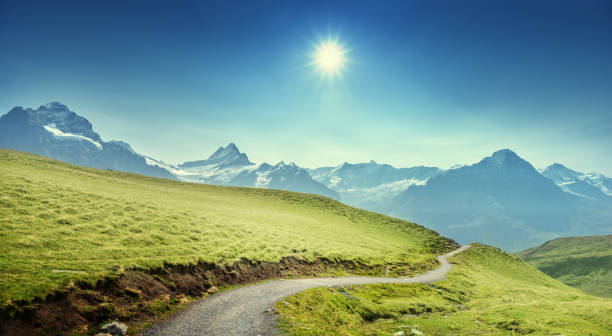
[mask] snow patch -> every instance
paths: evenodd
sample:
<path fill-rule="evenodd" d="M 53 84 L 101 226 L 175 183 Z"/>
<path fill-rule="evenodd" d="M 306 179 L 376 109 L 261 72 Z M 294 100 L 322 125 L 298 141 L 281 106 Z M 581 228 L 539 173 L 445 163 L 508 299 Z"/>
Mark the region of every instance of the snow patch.
<path fill-rule="evenodd" d="M 162 161 L 158 161 L 149 157 L 145 156 L 145 161 L 147 165 L 151 166 L 155 166 L 164 169 L 173 174 L 178 175 L 180 172 L 180 170 L 173 166 L 165 163 Z"/>
<path fill-rule="evenodd" d="M 338 176 L 332 176 L 329 180 L 329 187 L 334 188 L 338 188 L 338 184 L 342 181 L 342 178 Z"/>
<path fill-rule="evenodd" d="M 271 181 L 271 179 L 269 176 L 269 171 L 265 172 L 256 172 L 257 176 L 255 183 L 254 182 L 254 187 L 259 188 L 267 188 Z"/>
<path fill-rule="evenodd" d="M 463 164 L 456 164 L 452 165 L 449 169 L 449 170 L 453 170 L 462 168 L 467 166 L 469 165 Z"/>
<path fill-rule="evenodd" d="M 92 143 L 94 145 L 100 150 L 102 149 L 102 144 L 93 140 L 90 138 L 81 135 L 70 133 L 65 133 L 55 127 L 57 126 L 53 123 L 43 126 L 43 127 L 54 136 L 59 139 L 64 139 L 69 140 L 71 139 L 85 141 Z"/>
<path fill-rule="evenodd" d="M 612 196 L 612 190 L 606 186 L 604 182 L 608 179 L 608 185 L 610 184 L 609 181 L 611 180 L 602 174 L 596 173 L 587 173 L 578 177 L 582 180 L 598 188 L 605 194 L 609 196 Z"/>
<path fill-rule="evenodd" d="M 386 184 L 384 184 L 374 187 L 363 190 L 373 194 L 382 194 L 382 193 L 386 194 L 390 193 L 396 195 L 407 189 L 412 186 L 421 186 L 427 184 L 427 179 L 423 180 L 411 179 L 402 180 Z"/>
<path fill-rule="evenodd" d="M 219 184 L 223 184 L 227 183 L 243 171 L 253 169 L 252 166 L 243 167 L 245 166 L 229 167 L 223 166 L 223 162 L 218 164 L 213 164 L 194 167 L 181 169 L 177 169 L 176 172 L 180 179 L 185 181 L 200 182 Z"/>

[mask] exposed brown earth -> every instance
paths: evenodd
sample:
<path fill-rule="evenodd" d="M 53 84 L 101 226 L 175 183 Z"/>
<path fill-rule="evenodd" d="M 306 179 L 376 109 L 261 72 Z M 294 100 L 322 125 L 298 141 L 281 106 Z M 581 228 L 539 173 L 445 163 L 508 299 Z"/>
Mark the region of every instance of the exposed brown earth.
<path fill-rule="evenodd" d="M 253 336 L 275 336 L 283 334 L 276 328 L 277 321 L 276 314 L 269 314 L 274 311 L 274 304 L 286 297 L 310 288 L 321 287 L 332 287 L 381 283 L 430 283 L 442 280 L 453 266 L 446 259 L 467 249 L 470 245 L 465 245 L 455 250 L 437 257 L 440 266 L 421 274 L 412 277 L 356 276 L 347 276 L 328 278 L 323 277 L 273 280 L 225 291 L 207 299 L 196 302 L 166 321 L 143 330 L 143 336 L 164 336 L 168 335 L 179 336 L 225 336 L 230 335 Z"/>
<path fill-rule="evenodd" d="M 433 259 L 423 264 L 409 264 L 369 266 L 358 262 L 348 261 L 334 261 L 322 258 L 315 261 L 309 261 L 287 256 L 277 263 L 267 262 L 257 262 L 244 259 L 229 265 L 221 266 L 208 263 L 201 263 L 189 266 L 171 265 L 152 270 L 129 270 L 117 278 L 99 280 L 95 284 L 80 282 L 71 285 L 67 289 L 30 302 L 17 302 L 2 307 L 0 311 L 0 335 L 27 335 L 89 334 L 95 331 L 102 323 L 112 319 L 130 323 L 151 319 L 175 308 L 181 304 L 188 301 L 187 297 L 201 297 L 215 291 L 213 287 L 243 284 L 281 277 L 315 276 L 328 273 L 379 274 L 410 275 L 433 268 L 437 262 Z"/>

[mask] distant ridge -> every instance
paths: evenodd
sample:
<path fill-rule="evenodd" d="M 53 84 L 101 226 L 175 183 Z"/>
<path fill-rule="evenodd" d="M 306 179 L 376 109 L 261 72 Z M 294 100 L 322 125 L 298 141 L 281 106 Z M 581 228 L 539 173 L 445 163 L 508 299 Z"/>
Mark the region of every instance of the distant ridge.
<path fill-rule="evenodd" d="M 175 167 L 174 174 L 181 180 L 185 181 L 225 185 L 276 189 L 323 195 L 337 200 L 341 197 L 337 192 L 312 179 L 306 170 L 299 167 L 294 163 L 286 164 L 282 161 L 273 166 L 267 163 L 256 165 L 250 161 L 245 153 L 241 153 L 234 143 L 230 143 L 226 146 L 218 148 L 209 158 L 203 160 L 186 162 Z"/>
<path fill-rule="evenodd" d="M 565 191 L 552 180 L 541 174 L 528 162 L 509 149 L 504 149 L 496 152 L 475 164 L 450 170 L 429 179 L 426 184 L 408 188 L 391 201 L 381 206 L 386 213 L 403 218 L 409 218 L 432 228 L 463 243 L 477 241 L 501 247 L 511 251 L 517 251 L 561 235 L 612 233 L 612 198 L 599 201 L 584 198 Z"/>

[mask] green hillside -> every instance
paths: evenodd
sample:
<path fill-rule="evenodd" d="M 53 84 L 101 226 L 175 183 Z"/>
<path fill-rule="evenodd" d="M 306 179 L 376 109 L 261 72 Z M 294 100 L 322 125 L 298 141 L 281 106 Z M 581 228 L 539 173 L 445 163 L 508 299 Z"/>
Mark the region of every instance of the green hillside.
<path fill-rule="evenodd" d="M 454 249 L 454 243 L 419 225 L 347 206 L 325 197 L 273 190 L 224 187 L 183 183 L 131 174 L 77 167 L 37 156 L 0 148 L 0 303 L 32 299 L 80 280 L 90 281 L 120 274 L 126 269 L 162 267 L 164 263 L 191 264 L 201 261 L 223 264 L 245 258 L 258 261 L 279 261 L 282 257 L 291 256 L 311 260 L 318 258 L 351 261 L 367 270 L 369 266 L 396 265 L 396 270 L 413 272 L 434 267 L 436 254 Z"/>
<path fill-rule="evenodd" d="M 590 294 L 612 298 L 612 235 L 573 237 L 561 238 L 549 241 L 539 246 L 517 253 L 517 255 L 545 273 L 571 286 L 579 288 Z"/>
<path fill-rule="evenodd" d="M 457 264 L 443 281 L 431 285 L 417 284 L 395 284 L 352 286 L 344 288 L 318 288 L 305 291 L 276 304 L 281 317 L 281 326 L 290 335 L 393 335 L 402 331 L 407 335 L 416 335 L 420 332 L 425 335 L 608 335 L 612 334 L 612 300 L 592 296 L 554 280 L 521 260 L 498 249 L 481 245 L 474 246 L 450 259 Z"/>

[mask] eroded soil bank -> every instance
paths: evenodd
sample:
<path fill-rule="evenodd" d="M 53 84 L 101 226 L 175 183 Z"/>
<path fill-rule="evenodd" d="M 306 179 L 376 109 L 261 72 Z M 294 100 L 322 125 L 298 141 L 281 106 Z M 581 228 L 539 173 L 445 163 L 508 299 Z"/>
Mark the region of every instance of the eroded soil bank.
<path fill-rule="evenodd" d="M 413 264 L 369 266 L 359 262 L 349 261 L 334 261 L 322 258 L 312 261 L 308 261 L 293 257 L 285 257 L 279 263 L 251 261 L 244 259 L 229 265 L 221 266 L 209 263 L 201 263 L 189 266 L 173 265 L 166 265 L 162 268 L 150 270 L 128 270 L 119 277 L 100 280 L 95 283 L 79 282 L 64 290 L 53 293 L 43 299 L 6 305 L 0 311 L 0 334 L 8 336 L 17 335 L 82 335 L 95 333 L 101 324 L 110 320 L 118 320 L 130 324 L 150 320 L 173 310 L 189 301 L 189 298 L 196 298 L 208 295 L 219 287 L 251 283 L 267 279 L 286 277 L 316 276 L 327 274 L 412 275 L 435 267 L 437 263 L 433 258 L 428 262 Z"/>

